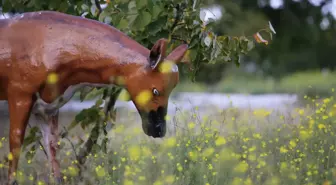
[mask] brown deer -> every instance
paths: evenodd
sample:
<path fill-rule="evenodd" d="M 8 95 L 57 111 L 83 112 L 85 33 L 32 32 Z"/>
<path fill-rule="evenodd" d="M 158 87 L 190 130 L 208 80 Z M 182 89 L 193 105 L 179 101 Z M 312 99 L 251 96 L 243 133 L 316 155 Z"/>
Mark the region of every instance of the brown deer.
<path fill-rule="evenodd" d="M 166 50 L 167 40 L 163 39 L 158 40 L 150 50 L 146 48 L 112 26 L 93 20 L 51 11 L 42 11 L 38 12 L 29 12 L 7 19 L 0 20 L 0 100 L 8 101 L 10 120 L 10 129 L 9 133 L 10 151 L 13 156 L 9 163 L 8 177 L 9 183 L 15 182 L 13 174 L 17 169 L 20 152 L 28 120 L 37 99 L 36 93 L 39 93 L 42 100 L 47 103 L 52 103 L 69 88 L 82 83 L 106 85 L 113 84 L 122 86 L 129 92 L 131 99 L 135 105 L 141 118 L 144 133 L 155 138 L 164 137 L 166 132 L 166 124 L 165 117 L 167 113 L 168 99 L 171 92 L 179 81 L 179 72 L 176 64 L 180 62 L 188 49 L 188 45 L 183 44 L 174 49 L 170 54 L 166 56 Z M 47 116 L 47 132 L 57 132 L 57 127 L 58 112 Z M 151 99 L 143 105 L 137 101 L 137 96 L 144 91 L 151 92 Z M 170 72 L 166 73 L 159 72 L 160 66 L 166 61 L 173 61 L 174 66 Z M 59 82 L 51 85 L 46 83 L 49 73 L 57 73 Z M 54 141 L 58 138 L 48 140 L 50 156 L 55 156 L 56 150 Z M 51 161 L 56 179 L 61 179 L 56 159 Z M 120 77 L 124 80 L 121 85 L 116 79 Z"/>

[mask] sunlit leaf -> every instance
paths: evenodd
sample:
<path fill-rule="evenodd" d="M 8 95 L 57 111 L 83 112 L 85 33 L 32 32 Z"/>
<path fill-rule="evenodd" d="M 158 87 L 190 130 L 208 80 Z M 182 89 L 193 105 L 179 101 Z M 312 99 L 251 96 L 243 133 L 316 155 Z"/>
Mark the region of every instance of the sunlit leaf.
<path fill-rule="evenodd" d="M 269 22 L 269 27 L 271 31 L 275 34 L 276 34 L 276 33 L 270 21 Z"/>
<path fill-rule="evenodd" d="M 130 95 L 127 90 L 123 89 L 120 94 L 118 98 L 119 100 L 124 101 L 129 101 L 131 99 Z"/>
<path fill-rule="evenodd" d="M 258 31 L 255 35 L 254 33 L 254 36 L 255 40 L 259 43 L 265 43 L 267 46 L 268 42 L 268 41 L 264 39 L 263 38 Z"/>

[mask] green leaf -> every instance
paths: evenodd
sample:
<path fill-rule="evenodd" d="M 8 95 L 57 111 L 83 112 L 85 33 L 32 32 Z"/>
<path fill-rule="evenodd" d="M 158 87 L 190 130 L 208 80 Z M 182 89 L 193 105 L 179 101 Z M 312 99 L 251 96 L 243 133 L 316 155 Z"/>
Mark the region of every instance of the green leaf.
<path fill-rule="evenodd" d="M 61 2 L 60 0 L 53 0 L 49 2 L 49 6 L 48 6 L 50 10 L 57 10 Z"/>
<path fill-rule="evenodd" d="M 156 34 L 163 29 L 164 29 L 164 27 L 166 24 L 167 20 L 167 16 L 163 16 L 161 17 L 155 21 L 151 22 L 148 26 L 148 32 L 150 35 L 154 35 Z"/>
<path fill-rule="evenodd" d="M 161 31 L 157 33 L 158 34 L 152 36 L 148 38 L 153 45 L 158 39 L 163 38 L 168 38 L 169 34 L 170 33 L 166 30 L 161 30 Z"/>
<path fill-rule="evenodd" d="M 94 16 L 96 16 L 97 8 L 94 3 L 90 8 L 90 13 Z"/>
<path fill-rule="evenodd" d="M 61 12 L 62 12 L 66 13 L 69 7 L 68 3 L 65 1 L 63 1 L 60 5 L 58 10 Z"/>
<path fill-rule="evenodd" d="M 101 148 L 104 153 L 107 153 L 107 146 L 108 138 L 104 138 L 102 141 Z"/>
<path fill-rule="evenodd" d="M 127 18 L 128 22 L 128 26 L 131 25 L 133 26 L 133 24 L 139 15 L 138 14 L 134 14 L 132 15 L 128 15 Z"/>
<path fill-rule="evenodd" d="M 86 96 L 95 88 L 87 86 L 85 87 L 83 87 L 80 91 L 80 101 L 83 102 L 84 101 Z"/>
<path fill-rule="evenodd" d="M 148 1 L 146 0 L 136 0 L 136 6 L 138 10 L 143 9 L 141 8 L 146 7 Z"/>
<path fill-rule="evenodd" d="M 149 1 L 147 8 L 148 6 L 149 11 L 151 14 L 154 20 L 155 19 L 156 19 L 164 9 L 159 5 L 153 3 L 151 2 L 153 1 L 149 0 L 150 2 Z"/>
<path fill-rule="evenodd" d="M 133 27 L 137 29 L 138 30 L 139 30 L 147 26 L 151 21 L 151 17 L 150 13 L 146 11 L 142 11 L 136 18 L 132 26 Z"/>
<path fill-rule="evenodd" d="M 85 115 L 87 111 L 87 109 L 83 109 L 82 111 L 78 113 L 75 117 L 75 121 L 78 123 L 79 123 L 85 120 L 86 116 Z"/>
<path fill-rule="evenodd" d="M 193 37 L 189 45 L 189 47 L 190 49 L 196 47 L 197 43 L 198 44 L 200 40 L 196 35 L 195 37 Z"/>
<path fill-rule="evenodd" d="M 32 160 L 36 153 L 36 145 L 34 145 L 30 148 L 31 149 L 27 151 L 25 156 L 26 160 Z"/>
<path fill-rule="evenodd" d="M 98 18 L 98 21 L 103 22 L 104 22 L 105 17 L 108 16 L 108 12 L 104 10 L 104 11 L 101 12 Z"/>
<path fill-rule="evenodd" d="M 98 107 L 102 105 L 103 103 L 103 98 L 102 100 L 101 98 L 97 100 L 95 104 L 96 107 Z"/>
<path fill-rule="evenodd" d="M 129 2 L 128 5 L 128 12 L 131 14 L 137 13 L 136 2 L 133 0 Z"/>
<path fill-rule="evenodd" d="M 126 29 L 128 26 L 128 21 L 125 19 L 121 19 L 118 25 L 117 24 L 117 28 L 123 30 L 121 29 Z"/>
<path fill-rule="evenodd" d="M 247 51 L 251 51 L 255 46 L 254 47 L 254 42 L 250 40 L 248 42 L 248 46 Z"/>
<path fill-rule="evenodd" d="M 69 126 L 68 125 L 68 130 L 70 130 L 77 126 L 80 122 L 74 121 L 73 120 Z M 76 116 L 77 118 L 77 115 Z"/>

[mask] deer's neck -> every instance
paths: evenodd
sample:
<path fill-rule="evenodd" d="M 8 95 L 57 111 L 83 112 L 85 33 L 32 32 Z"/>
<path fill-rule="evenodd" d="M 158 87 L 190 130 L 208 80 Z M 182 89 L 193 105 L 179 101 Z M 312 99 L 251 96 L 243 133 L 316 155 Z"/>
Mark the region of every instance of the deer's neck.
<path fill-rule="evenodd" d="M 145 57 L 141 55 L 137 55 L 135 52 L 131 53 L 123 51 L 119 51 L 119 53 L 117 53 L 112 57 L 97 57 L 96 59 L 88 58 L 89 59 L 82 58 L 72 61 L 60 66 L 57 71 L 61 79 L 61 83 L 64 89 L 72 85 L 75 85 L 81 83 L 104 84 L 113 84 L 117 81 L 115 81 L 118 77 L 127 78 L 135 74 L 144 69 L 147 65 Z"/>

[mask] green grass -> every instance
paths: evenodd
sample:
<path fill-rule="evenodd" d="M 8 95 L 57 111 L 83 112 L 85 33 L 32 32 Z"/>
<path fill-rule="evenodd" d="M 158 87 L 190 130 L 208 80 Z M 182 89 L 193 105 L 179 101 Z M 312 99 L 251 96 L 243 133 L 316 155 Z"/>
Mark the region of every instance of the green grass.
<path fill-rule="evenodd" d="M 233 93 L 259 94 L 274 93 L 286 93 L 297 94 L 302 97 L 306 95 L 312 97 L 317 95 L 325 97 L 332 95 L 331 89 L 336 87 L 336 72 L 331 72 L 326 74 L 316 71 L 308 71 L 306 72 L 301 72 L 286 76 L 281 79 L 278 82 L 271 78 L 260 77 L 253 74 L 245 74 L 241 72 L 236 74 L 232 72 L 226 77 L 217 84 L 211 87 L 207 87 L 205 84 L 185 82 L 181 82 L 174 91 L 179 92 L 202 92 L 206 91 L 210 92 Z"/>
<path fill-rule="evenodd" d="M 109 184 L 134 185 L 228 185 L 247 185 L 251 184 L 260 185 L 295 185 L 336 184 L 336 172 L 335 134 L 336 128 L 336 101 L 332 97 L 319 101 L 307 98 L 308 103 L 305 107 L 290 109 L 286 112 L 278 112 L 270 110 L 240 110 L 233 108 L 222 110 L 213 110 L 211 114 L 201 117 L 197 109 L 186 112 L 180 112 L 174 117 L 168 117 L 169 123 L 174 125 L 165 139 L 155 139 L 145 136 L 138 121 L 136 112 L 132 114 L 120 113 L 119 118 L 123 117 L 124 121 L 119 121 L 115 129 L 109 132 L 108 152 L 93 154 L 89 157 L 80 177 L 84 178 L 80 182 L 73 149 L 65 139 L 61 141 L 63 147 L 59 155 L 66 180 L 66 184 L 94 184 L 105 185 Z M 45 156 L 40 152 L 30 163 L 22 157 L 20 163 L 20 172 L 17 176 L 27 185 L 39 183 L 29 179 L 30 175 L 42 183 L 47 171 Z M 75 130 L 74 137 L 70 140 L 76 145 L 78 136 L 84 138 L 84 132 L 79 127 Z M 5 163 L 1 168 L 7 168 Z M 7 142 L 5 138 L 3 143 Z"/>

